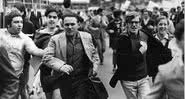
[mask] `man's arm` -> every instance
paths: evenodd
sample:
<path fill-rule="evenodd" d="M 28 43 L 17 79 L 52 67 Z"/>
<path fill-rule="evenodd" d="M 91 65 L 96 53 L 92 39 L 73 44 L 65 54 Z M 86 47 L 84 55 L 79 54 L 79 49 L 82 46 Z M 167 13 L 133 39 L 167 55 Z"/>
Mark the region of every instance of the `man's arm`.
<path fill-rule="evenodd" d="M 51 38 L 46 49 L 45 48 L 45 52 L 43 57 L 42 62 L 48 66 L 49 67 L 57 71 L 59 71 L 69 74 L 72 70 L 73 72 L 73 70 L 72 66 L 66 64 L 65 61 L 64 61 L 60 59 L 55 57 L 56 45 L 55 40 L 54 42 L 53 38 Z"/>
<path fill-rule="evenodd" d="M 38 48 L 35 44 L 31 38 L 27 37 L 26 36 L 25 43 L 25 48 L 26 50 L 29 54 L 41 57 L 44 55 L 44 50 Z"/>

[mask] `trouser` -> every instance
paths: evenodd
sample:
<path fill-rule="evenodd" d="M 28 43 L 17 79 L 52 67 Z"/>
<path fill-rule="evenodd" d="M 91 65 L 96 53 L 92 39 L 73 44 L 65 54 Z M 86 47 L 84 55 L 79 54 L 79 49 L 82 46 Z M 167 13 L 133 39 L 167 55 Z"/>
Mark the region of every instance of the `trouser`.
<path fill-rule="evenodd" d="M 117 61 L 116 52 L 114 48 L 113 50 L 113 65 L 116 66 L 117 62 L 116 64 Z M 114 68 L 115 68 L 115 67 L 114 66 Z"/>
<path fill-rule="evenodd" d="M 97 48 L 100 60 L 100 62 L 103 62 L 104 57 L 103 54 L 103 46 L 100 39 L 96 39 Z"/>
<path fill-rule="evenodd" d="M 70 78 L 70 77 L 66 79 L 61 81 L 60 86 L 60 90 L 59 92 L 57 88 L 55 91 L 57 92 L 54 93 L 54 97 L 55 96 L 59 97 L 59 94 L 61 94 L 62 99 L 93 99 L 97 99 L 97 96 L 94 89 L 93 88 L 92 82 L 89 80 L 87 76 L 81 75 L 83 76 L 79 76 L 74 78 Z M 56 99 L 61 99 L 61 98 L 53 98 Z"/>
<path fill-rule="evenodd" d="M 144 98 L 148 93 L 149 92 L 150 92 L 149 78 L 148 76 L 146 77 L 136 81 L 127 81 L 121 80 L 121 85 L 124 91 L 126 96 L 127 96 L 127 99 L 144 99 Z"/>

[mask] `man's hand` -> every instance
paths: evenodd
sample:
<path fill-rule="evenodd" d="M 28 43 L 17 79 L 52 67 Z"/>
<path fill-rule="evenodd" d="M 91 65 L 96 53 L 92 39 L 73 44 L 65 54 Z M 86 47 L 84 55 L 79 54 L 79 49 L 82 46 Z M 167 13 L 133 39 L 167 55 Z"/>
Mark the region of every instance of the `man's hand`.
<path fill-rule="evenodd" d="M 73 70 L 73 67 L 69 65 L 66 64 L 64 65 L 60 68 L 60 71 L 65 73 L 69 75 Z"/>
<path fill-rule="evenodd" d="M 141 46 L 139 50 L 142 54 L 146 52 L 147 50 L 147 43 L 143 41 L 140 41 Z"/>

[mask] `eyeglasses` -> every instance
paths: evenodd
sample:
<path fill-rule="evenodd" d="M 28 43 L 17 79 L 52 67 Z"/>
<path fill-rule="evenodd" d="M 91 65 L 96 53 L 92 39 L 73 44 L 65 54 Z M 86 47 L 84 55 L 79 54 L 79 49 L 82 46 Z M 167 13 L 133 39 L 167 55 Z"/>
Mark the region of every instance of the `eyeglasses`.
<path fill-rule="evenodd" d="M 49 14 L 48 18 L 50 19 L 51 18 L 56 19 L 58 17 L 56 16 L 50 16 Z"/>
<path fill-rule="evenodd" d="M 67 23 L 63 25 L 66 26 L 71 26 L 69 25 L 73 26 L 76 24 L 74 23 Z"/>

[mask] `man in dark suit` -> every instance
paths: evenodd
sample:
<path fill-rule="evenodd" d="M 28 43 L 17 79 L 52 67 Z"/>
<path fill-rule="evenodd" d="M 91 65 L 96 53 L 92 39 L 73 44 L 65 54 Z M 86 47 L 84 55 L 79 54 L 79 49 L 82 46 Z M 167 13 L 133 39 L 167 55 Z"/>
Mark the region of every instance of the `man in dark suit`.
<path fill-rule="evenodd" d="M 36 12 L 36 8 L 35 6 L 34 11 L 31 12 L 30 19 L 34 25 L 36 30 L 40 28 L 42 25 L 42 17 L 41 12 L 37 11 Z"/>
<path fill-rule="evenodd" d="M 143 31 L 150 33 L 154 32 L 154 27 L 155 23 L 154 20 L 151 19 L 149 15 L 149 12 L 147 10 L 143 10 L 142 15 L 143 13 L 142 21 L 141 19 L 141 24 Z"/>
<path fill-rule="evenodd" d="M 18 93 L 19 84 L 19 80 L 16 76 L 15 71 L 10 62 L 6 49 L 4 47 L 0 46 L 0 79 L 1 77 L 0 82 L 0 99 L 15 99 Z"/>

